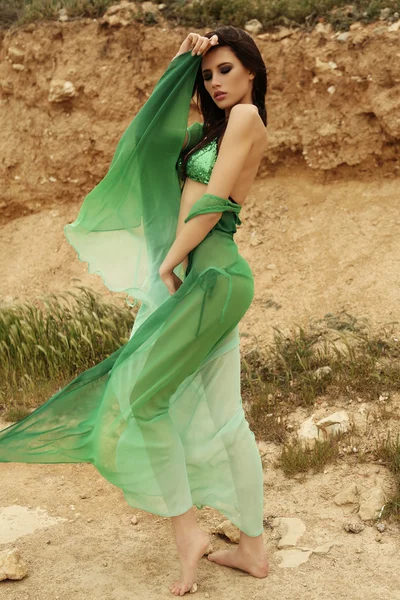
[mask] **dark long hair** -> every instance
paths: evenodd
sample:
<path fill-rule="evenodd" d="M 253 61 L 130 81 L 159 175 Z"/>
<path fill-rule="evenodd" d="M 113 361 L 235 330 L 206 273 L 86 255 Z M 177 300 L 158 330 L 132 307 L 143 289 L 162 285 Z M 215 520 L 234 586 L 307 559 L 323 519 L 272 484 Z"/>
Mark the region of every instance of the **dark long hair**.
<path fill-rule="evenodd" d="M 245 30 L 232 26 L 222 26 L 204 34 L 209 38 L 216 34 L 219 42 L 215 47 L 229 46 L 246 69 L 255 74 L 252 91 L 252 103 L 257 106 L 262 121 L 267 125 L 267 112 L 265 102 L 265 98 L 267 90 L 267 71 L 264 61 L 258 48 L 251 36 Z M 189 156 L 216 138 L 219 146 L 227 125 L 227 120 L 225 116 L 225 110 L 218 107 L 205 88 L 202 72 L 200 65 L 196 78 L 192 95 L 196 97 L 196 102 L 199 112 L 203 115 L 204 123 L 203 129 L 205 134 L 201 141 L 189 151 L 183 154 L 181 174 L 186 173 L 186 166 Z M 215 49 L 211 47 L 207 52 L 211 52 Z"/>

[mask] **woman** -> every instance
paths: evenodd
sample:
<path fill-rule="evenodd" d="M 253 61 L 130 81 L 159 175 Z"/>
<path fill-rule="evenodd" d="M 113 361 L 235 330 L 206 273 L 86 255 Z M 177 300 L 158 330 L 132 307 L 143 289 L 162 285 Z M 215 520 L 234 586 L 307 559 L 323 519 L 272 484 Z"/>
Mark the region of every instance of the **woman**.
<path fill-rule="evenodd" d="M 238 214 L 254 180 L 266 145 L 266 67 L 250 35 L 233 27 L 222 27 L 203 36 L 190 32 L 144 106 L 125 131 L 117 147 L 107 175 L 85 199 L 76 221 L 64 228 L 69 241 L 111 290 L 124 291 L 142 302 L 129 341 L 101 363 L 83 373 L 26 418 L 0 432 L 0 461 L 55 463 L 68 462 L 91 462 L 107 480 L 121 488 L 129 505 L 171 518 L 182 568 L 182 578 L 169 588 L 175 596 L 187 593 L 195 581 L 198 561 L 207 550 L 209 538 L 198 526 L 192 506 L 214 506 L 241 529 L 239 547 L 233 552 L 214 552 L 207 557 L 213 562 L 242 569 L 259 578 L 268 575 L 268 565 L 262 542 L 263 478 L 260 457 L 243 411 L 240 393 L 240 367 L 238 323 L 249 307 L 254 293 L 252 273 L 246 261 L 239 255 L 233 236 L 240 221 Z M 187 119 L 194 88 L 197 92 L 205 124 L 196 123 L 187 129 Z"/>

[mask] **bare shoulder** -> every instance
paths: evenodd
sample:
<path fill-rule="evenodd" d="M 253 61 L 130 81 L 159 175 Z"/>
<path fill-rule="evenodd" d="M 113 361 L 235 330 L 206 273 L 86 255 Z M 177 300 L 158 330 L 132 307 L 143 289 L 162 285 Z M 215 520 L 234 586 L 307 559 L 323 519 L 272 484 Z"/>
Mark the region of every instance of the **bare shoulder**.
<path fill-rule="evenodd" d="M 259 114 L 258 108 L 253 104 L 237 104 L 231 108 L 228 121 L 231 130 L 236 130 L 239 135 L 245 133 L 252 138 L 252 140 L 261 146 L 267 147 L 267 130 Z"/>
<path fill-rule="evenodd" d="M 239 123 L 245 126 L 251 123 L 256 121 L 257 117 L 259 117 L 258 110 L 256 106 L 252 104 L 236 104 L 231 108 L 228 119 L 228 123 Z"/>

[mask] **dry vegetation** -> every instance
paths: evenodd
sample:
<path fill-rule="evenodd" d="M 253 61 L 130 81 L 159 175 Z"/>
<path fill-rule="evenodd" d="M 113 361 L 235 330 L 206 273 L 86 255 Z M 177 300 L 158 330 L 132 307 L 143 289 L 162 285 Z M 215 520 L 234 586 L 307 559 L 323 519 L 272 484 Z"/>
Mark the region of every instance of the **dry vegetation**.
<path fill-rule="evenodd" d="M 338 397 L 356 399 L 361 395 L 364 401 L 373 403 L 384 393 L 386 401 L 380 404 L 380 420 L 385 422 L 398 418 L 388 407 L 391 394 L 400 391 L 400 342 L 390 326 L 374 334 L 365 322 L 343 312 L 340 316 L 330 314 L 311 325 L 308 330 L 296 328 L 289 337 L 276 330 L 274 340 L 264 352 L 253 349 L 242 359 L 242 386 L 249 421 L 253 430 L 260 439 L 277 443 L 281 449 L 278 465 L 288 477 L 311 470 L 317 472 L 339 457 L 342 442 L 349 444 L 353 431 L 318 442 L 310 448 L 294 437 L 289 438 L 288 416 L 297 407 L 312 407 L 322 398 L 333 406 Z M 0 307 L 0 406 L 4 419 L 15 421 L 23 418 L 79 373 L 100 362 L 128 340 L 134 317 L 133 309 L 103 303 L 99 295 L 81 286 L 80 292 L 42 298 L 40 302 Z M 375 447 L 373 454 L 360 452 L 358 460 L 382 460 L 394 474 L 397 488 L 394 497 L 386 504 L 385 513 L 400 517 L 400 442 L 389 435 Z"/>
<path fill-rule="evenodd" d="M 278 25 L 312 28 L 318 21 L 330 22 L 335 29 L 346 30 L 353 21 L 368 23 L 379 18 L 382 10 L 387 9 L 392 15 L 400 10 L 400 2 L 396 0 L 357 0 L 353 2 L 345 0 L 195 0 L 191 2 L 179 0 L 165 0 L 163 14 L 172 24 L 199 27 L 212 27 L 219 24 L 230 24 L 241 27 L 250 19 L 258 19 L 266 30 Z M 66 9 L 69 18 L 93 17 L 101 17 L 110 5 L 117 4 L 118 0 L 0 0 L 0 27 L 5 28 L 39 20 L 58 19 L 60 9 Z M 138 10 L 137 19 L 148 25 L 157 24 L 157 16 L 151 12 Z"/>

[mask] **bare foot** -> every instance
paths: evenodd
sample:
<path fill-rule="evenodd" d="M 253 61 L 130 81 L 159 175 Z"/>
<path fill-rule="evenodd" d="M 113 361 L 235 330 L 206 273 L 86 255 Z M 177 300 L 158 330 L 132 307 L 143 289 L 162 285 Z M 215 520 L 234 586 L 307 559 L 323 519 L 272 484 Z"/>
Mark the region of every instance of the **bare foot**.
<path fill-rule="evenodd" d="M 208 560 L 215 563 L 233 568 L 236 568 L 247 572 L 251 575 L 258 578 L 263 578 L 267 576 L 269 571 L 268 561 L 265 555 L 264 556 L 256 557 L 252 554 L 247 553 L 238 548 L 233 551 L 231 550 L 220 550 L 208 555 Z"/>
<path fill-rule="evenodd" d="M 191 590 L 196 579 L 198 562 L 205 553 L 209 547 L 210 541 L 207 534 L 200 529 L 189 537 L 185 537 L 182 541 L 177 542 L 178 553 L 182 570 L 181 578 L 170 586 L 170 591 L 177 596 L 182 596 Z"/>

